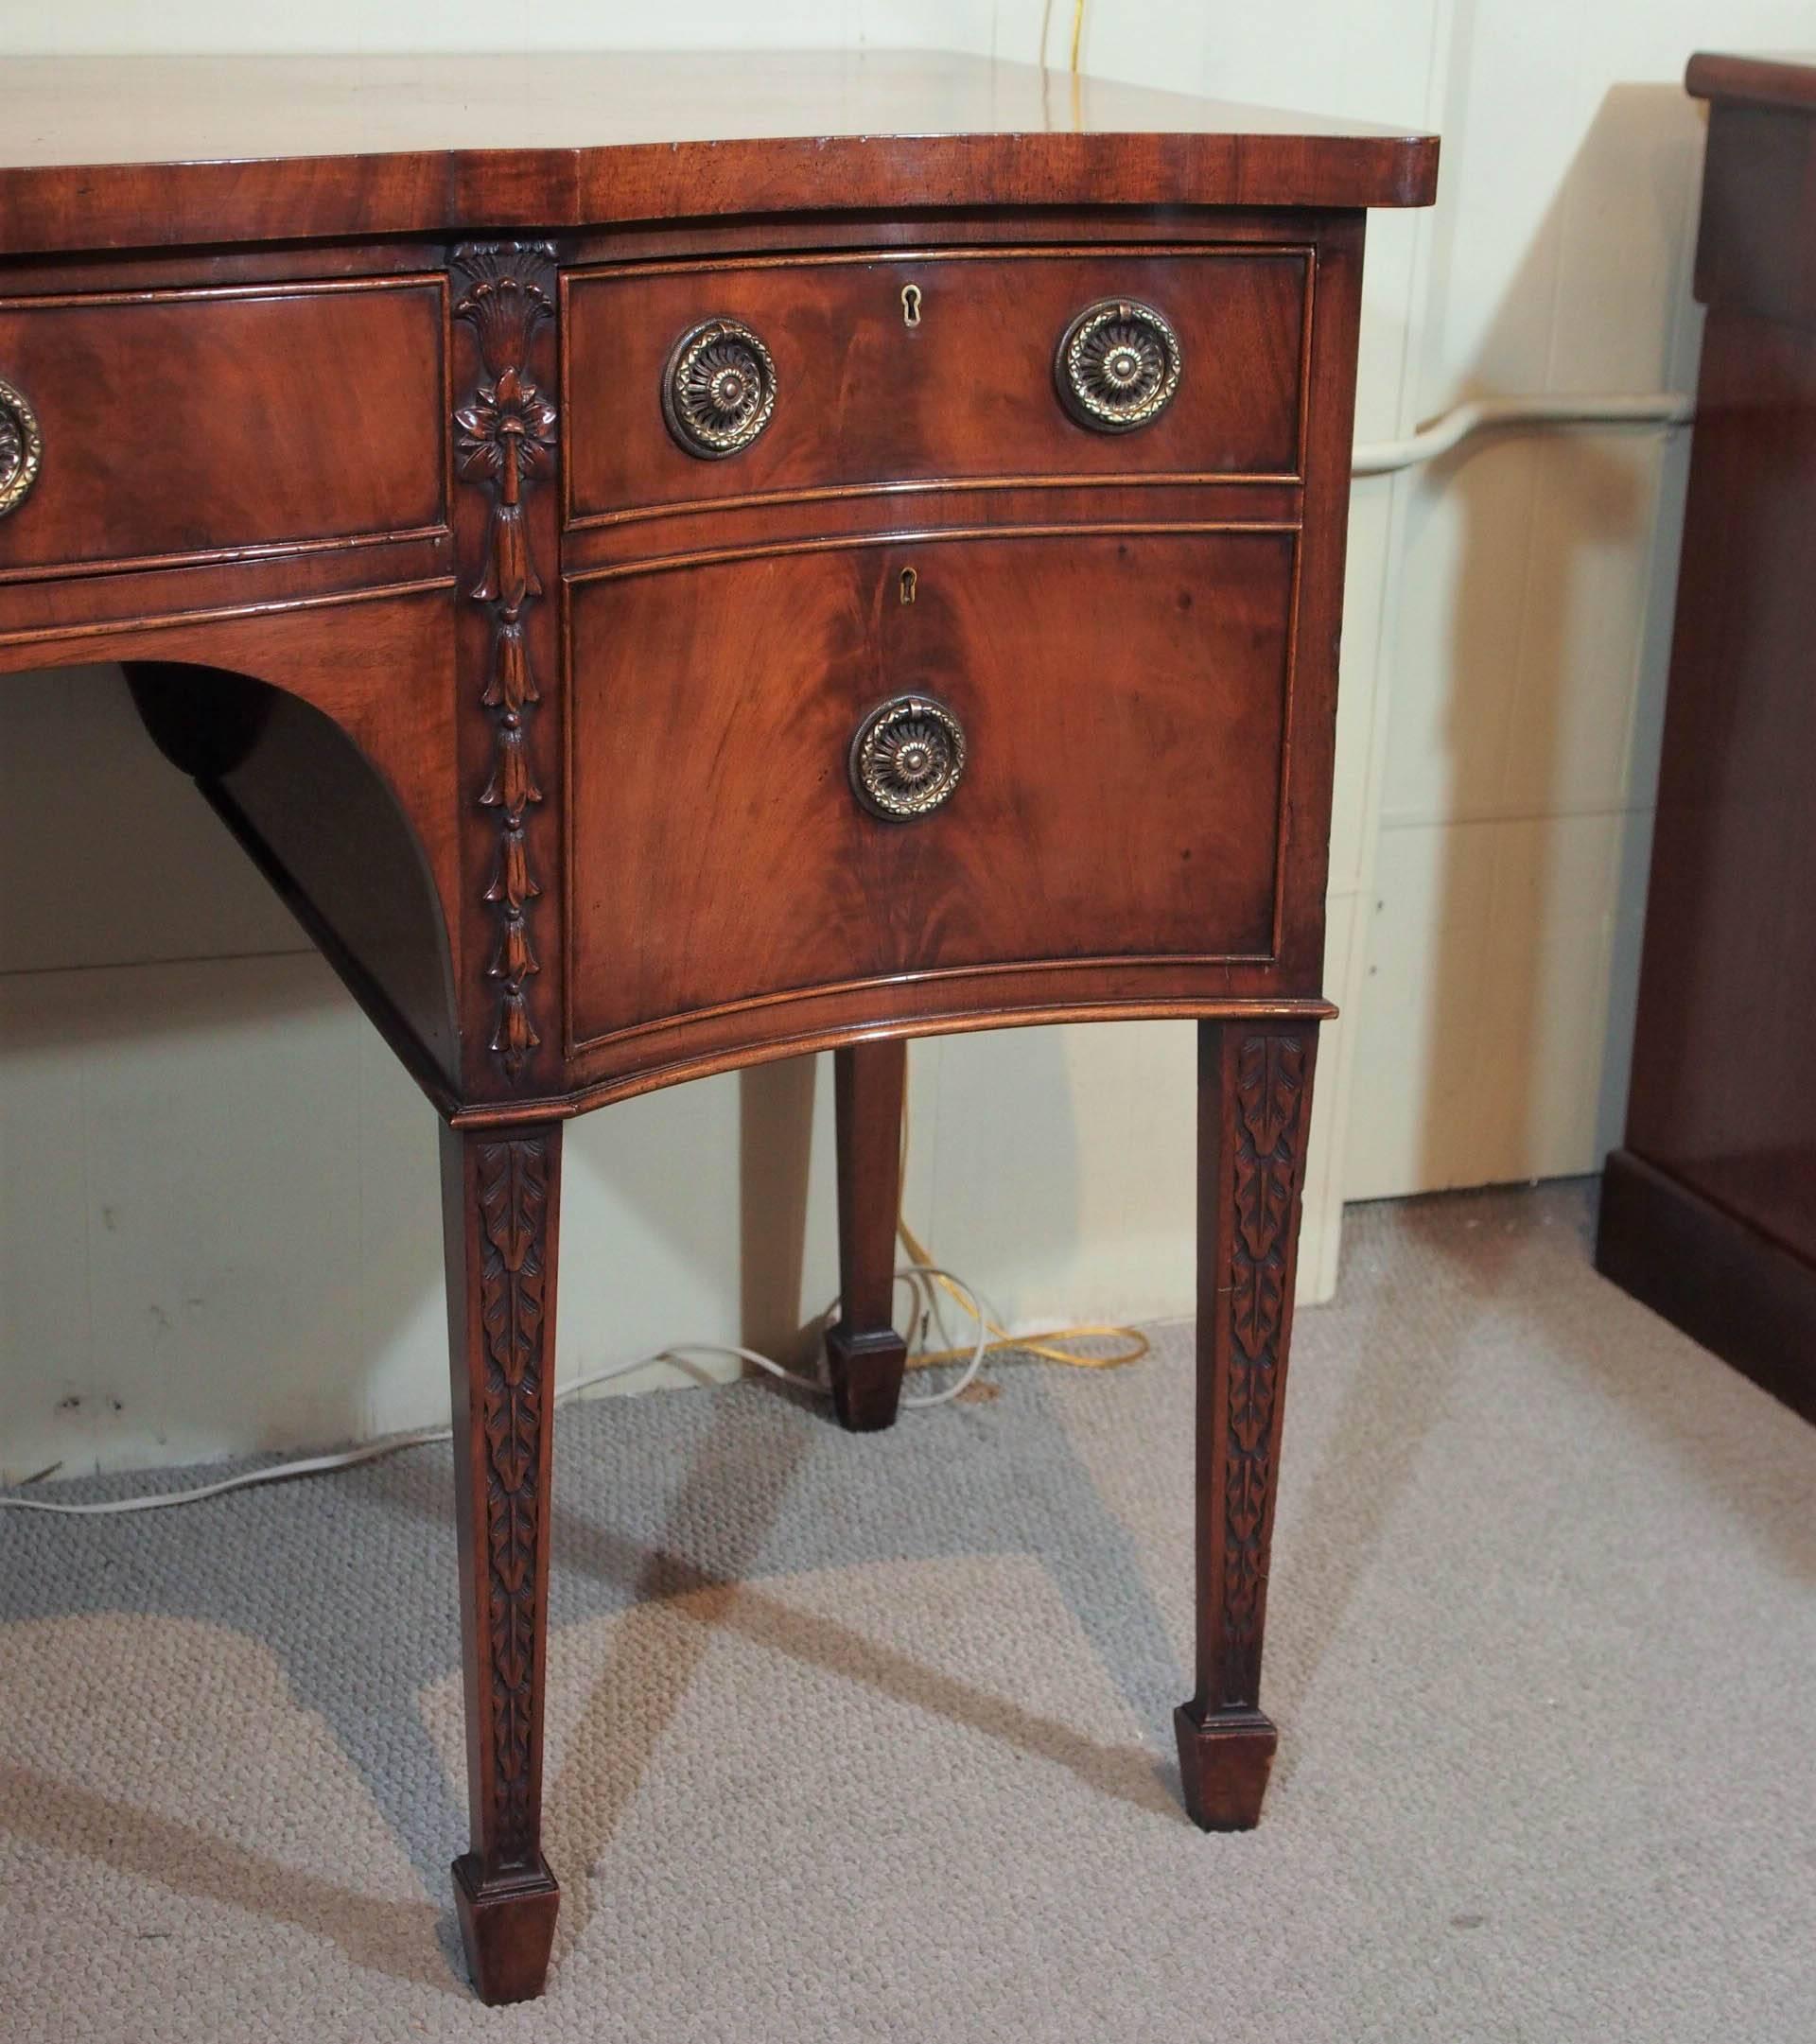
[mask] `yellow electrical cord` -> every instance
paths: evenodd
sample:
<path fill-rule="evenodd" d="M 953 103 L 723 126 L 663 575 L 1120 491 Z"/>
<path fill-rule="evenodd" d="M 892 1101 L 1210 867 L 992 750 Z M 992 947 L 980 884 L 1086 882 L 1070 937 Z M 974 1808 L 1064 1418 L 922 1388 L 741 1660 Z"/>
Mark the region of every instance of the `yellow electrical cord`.
<path fill-rule="evenodd" d="M 904 1076 L 897 1234 L 910 1260 L 967 1312 L 974 1312 L 993 1338 L 986 1344 L 985 1354 L 1013 1351 L 1077 1369 L 1111 1369 L 1136 1362 L 1150 1353 L 1151 1343 L 1139 1330 L 1127 1326 L 1078 1323 L 1033 1336 L 1011 1336 L 935 1267 L 933 1256 L 909 1225 L 900 1205 L 900 1187 L 905 1186 L 909 1135 L 908 1088 Z M 1074 0 L 1068 70 L 1075 80 L 1079 75 L 1082 34 L 1087 0 Z M 920 1352 L 910 1357 L 910 1368 L 922 1368 L 971 1358 L 974 1343 L 962 1348 Z M 1124 1344 L 1118 1352 L 1106 1355 L 1081 1355 L 1056 1344 L 1085 1339 L 1112 1340 Z"/>
<path fill-rule="evenodd" d="M 985 1354 L 1012 1351 L 1074 1368 L 1097 1370 L 1118 1368 L 1138 1361 L 1150 1353 L 1151 1343 L 1139 1330 L 1125 1325 L 1078 1323 L 1035 1336 L 1014 1336 L 983 1312 L 981 1303 L 968 1298 L 963 1289 L 934 1268 L 934 1259 L 909 1225 L 901 1206 L 901 1189 L 905 1187 L 909 1146 L 909 1100 L 907 1076 L 904 1071 L 899 1166 L 897 1234 L 908 1257 L 968 1313 L 974 1313 L 993 1338 L 986 1344 Z M 909 1368 L 924 1368 L 970 1358 L 976 1351 L 974 1342 L 961 1348 L 916 1353 L 909 1359 Z M 1086 1339 L 1114 1340 L 1125 1344 L 1119 1352 L 1105 1355 L 1083 1355 L 1056 1345 L 1061 1342 Z"/>

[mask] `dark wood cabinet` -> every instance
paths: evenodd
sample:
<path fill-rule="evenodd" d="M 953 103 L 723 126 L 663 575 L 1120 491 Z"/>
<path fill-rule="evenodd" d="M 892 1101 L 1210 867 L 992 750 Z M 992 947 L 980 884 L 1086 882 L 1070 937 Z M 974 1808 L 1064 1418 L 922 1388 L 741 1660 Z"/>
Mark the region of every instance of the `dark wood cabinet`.
<path fill-rule="evenodd" d="M 0 109 L 0 673 L 118 658 L 148 726 L 274 882 L 441 1111 L 472 1834 L 454 1878 L 470 1963 L 489 2000 L 539 1992 L 558 1910 L 539 1814 L 561 1136 L 569 1115 L 695 1074 L 826 1048 L 835 1052 L 843 1317 L 827 1339 L 833 1409 L 856 1432 L 895 1418 L 905 1346 L 889 1320 L 904 1038 L 1044 1021 L 1179 1016 L 1199 1023 L 1198 1684 L 1178 1724 L 1186 1802 L 1206 1827 L 1254 1825 L 1276 1740 L 1258 1688 L 1304 1152 L 1321 996 L 1323 914 L 1364 209 L 1430 201 L 1434 140 L 1265 114 L 968 59 L 853 58 L 562 60 L 529 92 L 495 93 L 498 60 L 8 64 Z M 153 105 L 175 160 L 136 131 Z"/>
<path fill-rule="evenodd" d="M 1626 1141 L 1608 1162 L 1598 1256 L 1601 1270 L 1812 1419 L 1816 1419 L 1816 66 L 1703 56 L 1690 65 L 1689 89 L 1710 102 L 1709 144 L 1696 282 L 1708 311 L 1699 387 Z"/>

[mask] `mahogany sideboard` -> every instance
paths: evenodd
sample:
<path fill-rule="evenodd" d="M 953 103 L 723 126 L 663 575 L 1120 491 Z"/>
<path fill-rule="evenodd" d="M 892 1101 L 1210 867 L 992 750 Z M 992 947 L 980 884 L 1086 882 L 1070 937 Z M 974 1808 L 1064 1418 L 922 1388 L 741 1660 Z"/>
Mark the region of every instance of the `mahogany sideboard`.
<path fill-rule="evenodd" d="M 9 61 L 0 82 L 0 672 L 117 659 L 148 728 L 279 890 L 441 1113 L 472 1826 L 454 1889 L 473 1978 L 488 2000 L 533 1997 L 544 1981 L 559 1892 L 539 1846 L 552 1353 L 562 1125 L 581 1110 L 753 1060 L 835 1050 L 841 1314 L 827 1349 L 837 1418 L 860 1431 L 894 1419 L 905 1349 L 890 1319 L 905 1039 L 1000 1024 L 1161 1016 L 1198 1022 L 1197 1691 L 1177 1721 L 1187 1803 L 1207 1828 L 1254 1825 L 1277 1737 L 1257 1693 L 1301 1187 L 1318 1030 L 1341 590 L 1365 208 L 1430 202 L 1437 144 L 965 58 L 817 57 Z"/>
<path fill-rule="evenodd" d="M 1695 288 L 1708 308 L 1698 390 L 1625 1144 L 1607 1160 L 1598 1247 L 1599 1269 L 1813 1421 L 1816 1417 L 1816 816 L 1808 790 L 1816 741 L 1816 64 L 1702 55 L 1689 64 L 1688 89 L 1711 104 Z"/>

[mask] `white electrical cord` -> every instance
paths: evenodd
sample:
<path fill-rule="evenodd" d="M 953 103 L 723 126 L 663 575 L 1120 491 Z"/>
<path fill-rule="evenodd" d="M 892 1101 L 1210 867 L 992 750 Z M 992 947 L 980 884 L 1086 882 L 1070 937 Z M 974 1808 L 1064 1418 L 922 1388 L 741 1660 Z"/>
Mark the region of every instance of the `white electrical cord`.
<path fill-rule="evenodd" d="M 1609 396 L 1532 396 L 1476 399 L 1461 404 L 1404 440 L 1357 444 L 1353 450 L 1352 475 L 1365 477 L 1399 471 L 1441 457 L 1469 436 L 1485 429 L 1524 425 L 1578 426 L 1622 425 L 1675 428 L 1690 423 L 1694 415 L 1694 399 L 1679 393 L 1667 393 L 1643 395 Z"/>
<path fill-rule="evenodd" d="M 139 1494 L 118 1499 L 71 1503 L 14 1494 L 0 1495 L 0 1507 L 71 1516 L 114 1515 L 201 1502 L 245 1488 L 350 1468 L 382 1457 L 451 1439 L 450 1425 L 410 1431 L 344 1450 L 267 1465 L 184 1491 Z M 556 1388 L 556 1405 L 584 1390 L 665 1360 L 685 1367 L 690 1356 L 734 1356 L 777 1378 L 821 1395 L 829 1395 L 825 1383 L 792 1371 L 759 1352 L 736 1344 L 683 1341 L 631 1360 L 602 1368 Z M 987 1303 L 967 1283 L 947 1269 L 919 1264 L 899 1267 L 897 1279 L 925 1288 L 923 1281 L 944 1278 L 962 1295 L 961 1304 L 978 1325 L 974 1351 L 955 1382 L 936 1392 L 901 1397 L 902 1406 L 925 1410 L 956 1400 L 979 1376 L 989 1342 Z M 823 1324 L 830 1325 L 840 1305 L 835 1299 L 828 1308 Z"/>

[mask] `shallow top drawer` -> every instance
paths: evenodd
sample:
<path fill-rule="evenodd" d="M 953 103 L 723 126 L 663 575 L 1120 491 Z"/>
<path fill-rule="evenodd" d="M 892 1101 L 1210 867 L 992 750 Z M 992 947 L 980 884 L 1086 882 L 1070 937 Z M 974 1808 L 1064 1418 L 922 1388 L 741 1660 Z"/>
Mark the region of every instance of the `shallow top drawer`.
<path fill-rule="evenodd" d="M 567 288 L 568 467 L 570 515 L 579 520 L 692 504 L 916 483 L 1298 476 L 1311 256 L 1305 248 L 1145 247 L 912 253 L 638 266 L 576 275 Z"/>
<path fill-rule="evenodd" d="M 179 290 L 0 302 L 0 428 L 16 454 L 29 445 L 35 473 L 0 519 L 0 574 L 193 557 L 267 547 L 408 533 L 445 523 L 444 286 L 437 280 L 380 280 L 270 289 Z M 0 469 L 22 473 L 10 457 Z"/>

